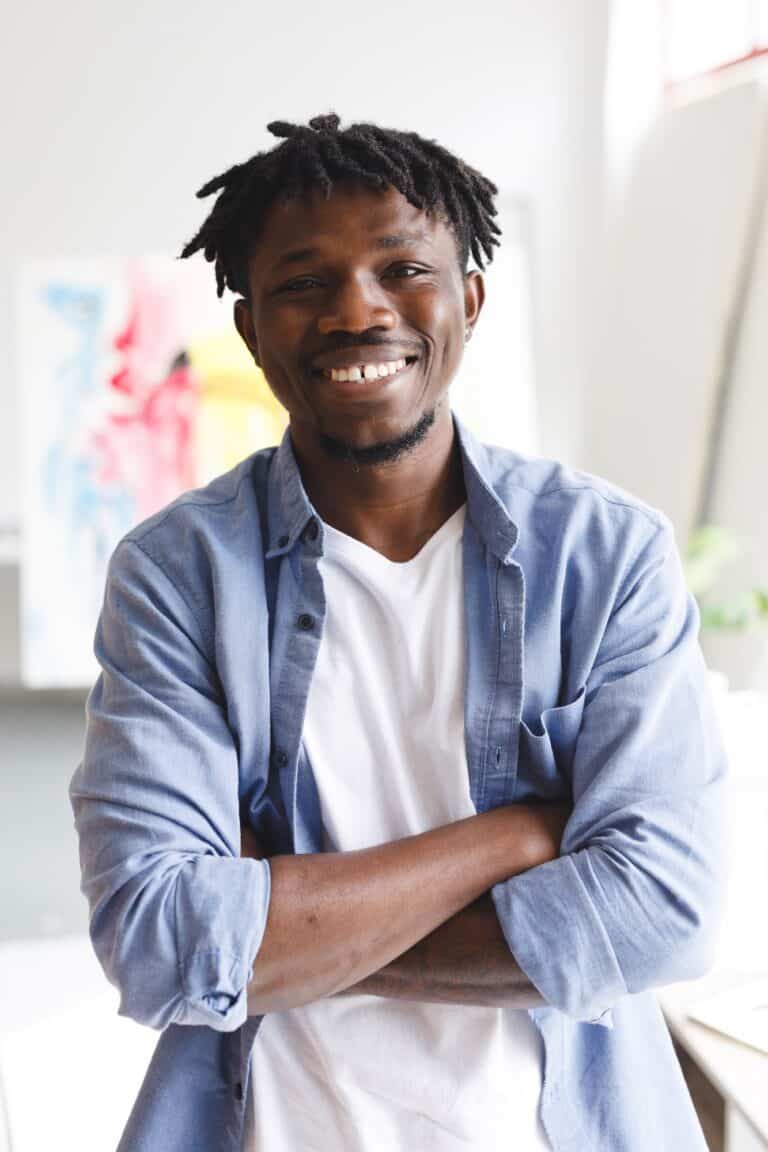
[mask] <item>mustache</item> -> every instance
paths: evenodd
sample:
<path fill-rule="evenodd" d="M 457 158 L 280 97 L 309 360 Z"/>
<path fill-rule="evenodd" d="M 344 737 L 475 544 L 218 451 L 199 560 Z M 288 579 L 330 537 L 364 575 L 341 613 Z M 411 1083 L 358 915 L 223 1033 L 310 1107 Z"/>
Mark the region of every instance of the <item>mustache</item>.
<path fill-rule="evenodd" d="M 406 350 L 405 355 L 419 355 L 420 346 L 407 345 L 400 340 L 378 340 L 351 335 L 323 346 L 323 349 L 317 349 L 314 354 L 318 355 L 345 351 L 349 349 L 382 348 L 392 347 L 401 350 Z"/>

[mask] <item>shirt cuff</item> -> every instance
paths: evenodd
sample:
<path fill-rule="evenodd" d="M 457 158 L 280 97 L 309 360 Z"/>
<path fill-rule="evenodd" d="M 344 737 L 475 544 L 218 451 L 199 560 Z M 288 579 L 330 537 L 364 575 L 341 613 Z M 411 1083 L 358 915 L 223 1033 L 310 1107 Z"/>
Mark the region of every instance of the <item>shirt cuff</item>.
<path fill-rule="evenodd" d="M 271 874 L 268 860 L 248 860 L 248 882 L 239 891 L 238 926 L 229 925 L 230 949 L 214 945 L 198 949 L 179 960 L 179 970 L 183 996 L 181 1009 L 173 1022 L 186 1025 L 206 1025 L 218 1031 L 234 1031 L 242 1025 L 248 1017 L 247 987 L 253 977 L 253 965 L 261 944 L 266 926 L 271 887 Z M 212 942 L 214 934 L 213 930 L 208 937 Z"/>
<path fill-rule="evenodd" d="M 610 1006 L 628 992 L 611 943 L 584 886 L 572 856 L 566 855 L 501 882 L 492 888 L 492 896 L 503 934 L 518 965 L 548 1004 L 578 1020 L 613 1028 Z"/>

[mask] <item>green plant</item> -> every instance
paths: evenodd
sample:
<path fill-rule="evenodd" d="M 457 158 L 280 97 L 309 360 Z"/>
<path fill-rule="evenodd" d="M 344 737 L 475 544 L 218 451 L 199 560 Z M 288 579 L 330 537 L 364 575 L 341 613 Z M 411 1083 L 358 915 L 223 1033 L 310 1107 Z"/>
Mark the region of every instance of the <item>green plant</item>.
<path fill-rule="evenodd" d="M 758 587 L 726 600 L 713 602 L 708 595 L 723 569 L 743 553 L 743 548 L 731 533 L 717 525 L 707 524 L 696 530 L 689 540 L 683 559 L 683 567 L 688 588 L 699 604 L 702 630 L 721 631 L 743 631 L 757 623 L 768 624 L 768 588 Z"/>

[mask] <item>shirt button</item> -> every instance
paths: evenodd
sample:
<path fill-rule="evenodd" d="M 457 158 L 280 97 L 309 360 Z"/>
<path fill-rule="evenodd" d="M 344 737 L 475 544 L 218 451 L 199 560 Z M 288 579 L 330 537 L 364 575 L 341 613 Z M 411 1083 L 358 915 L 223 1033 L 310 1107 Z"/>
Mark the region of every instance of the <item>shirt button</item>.
<path fill-rule="evenodd" d="M 276 767 L 283 768 L 288 764 L 288 757 L 285 751 L 281 749 L 279 749 L 274 752 L 273 759 Z"/>
<path fill-rule="evenodd" d="M 306 613 L 302 613 L 298 617 L 297 621 L 299 628 L 305 631 L 308 631 L 312 629 L 314 624 L 314 619 L 312 615 Z"/>
<path fill-rule="evenodd" d="M 278 540 L 278 547 L 283 548 L 288 544 L 290 537 L 287 535 L 281 535 Z"/>
<path fill-rule="evenodd" d="M 303 540 L 306 542 L 311 542 L 317 539 L 319 532 L 319 527 L 316 519 L 312 519 L 305 529 L 303 535 Z"/>

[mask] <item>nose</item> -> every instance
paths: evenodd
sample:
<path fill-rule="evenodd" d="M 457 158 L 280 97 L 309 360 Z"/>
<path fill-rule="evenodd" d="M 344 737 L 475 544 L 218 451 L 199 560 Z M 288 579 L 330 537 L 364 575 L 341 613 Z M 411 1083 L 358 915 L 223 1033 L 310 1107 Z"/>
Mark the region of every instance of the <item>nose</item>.
<path fill-rule="evenodd" d="M 320 335 L 327 335 L 334 331 L 361 333 L 373 328 L 393 329 L 397 324 L 397 317 L 380 285 L 369 277 L 349 276 L 340 281 L 335 291 L 325 298 L 323 311 L 316 322 Z"/>

